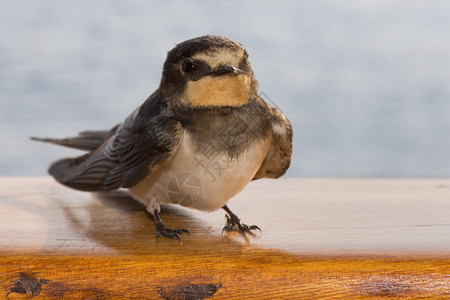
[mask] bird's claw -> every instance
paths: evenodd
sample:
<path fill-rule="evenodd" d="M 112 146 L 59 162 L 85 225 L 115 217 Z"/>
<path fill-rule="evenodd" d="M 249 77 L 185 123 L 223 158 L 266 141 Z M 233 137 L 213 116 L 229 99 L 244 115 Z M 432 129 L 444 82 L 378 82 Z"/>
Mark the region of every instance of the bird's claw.
<path fill-rule="evenodd" d="M 181 244 L 182 242 L 182 241 L 180 237 L 181 234 L 186 233 L 190 235 L 191 237 L 191 233 L 186 229 L 173 229 L 175 230 L 166 227 L 162 222 L 157 222 L 156 225 L 156 238 L 158 238 L 162 235 L 163 236 L 174 240 L 178 240 Z"/>
<path fill-rule="evenodd" d="M 226 222 L 227 224 L 223 227 L 222 232 L 237 231 L 241 232 L 242 233 L 249 233 L 254 234 L 250 231 L 255 230 L 259 230 L 261 233 L 261 229 L 258 226 L 254 225 L 250 225 L 250 226 L 245 224 L 238 218 L 233 218 L 228 215 L 226 215 L 227 220 Z"/>

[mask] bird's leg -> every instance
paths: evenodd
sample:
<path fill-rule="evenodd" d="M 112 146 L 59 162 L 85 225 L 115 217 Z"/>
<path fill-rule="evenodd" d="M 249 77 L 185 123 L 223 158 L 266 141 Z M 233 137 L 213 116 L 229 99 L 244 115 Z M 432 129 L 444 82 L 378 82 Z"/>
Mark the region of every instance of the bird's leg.
<path fill-rule="evenodd" d="M 181 243 L 182 243 L 181 239 L 179 235 L 184 233 L 188 233 L 190 235 L 189 231 L 185 229 L 177 229 L 173 230 L 166 227 L 163 223 L 160 217 L 159 212 L 156 208 L 153 212 L 153 216 L 155 221 L 155 225 L 156 237 L 157 238 L 161 235 L 172 239 L 177 240 Z"/>
<path fill-rule="evenodd" d="M 185 229 L 178 229 L 174 230 L 167 228 L 163 223 L 160 217 L 160 205 L 158 199 L 155 197 L 150 197 L 146 206 L 148 212 L 153 215 L 155 223 L 155 234 L 158 239 L 162 234 L 162 236 L 177 240 L 181 243 L 181 239 L 179 235 L 184 233 L 188 233 L 190 235 L 189 231 Z"/>
<path fill-rule="evenodd" d="M 224 227 L 222 231 L 223 232 L 227 232 L 233 230 L 237 230 L 241 232 L 251 233 L 251 230 L 257 230 L 261 231 L 261 230 L 258 226 L 254 225 L 250 225 L 250 226 L 243 223 L 237 215 L 235 215 L 226 205 L 222 207 L 227 213 L 226 217 L 227 219 L 227 223 Z"/>

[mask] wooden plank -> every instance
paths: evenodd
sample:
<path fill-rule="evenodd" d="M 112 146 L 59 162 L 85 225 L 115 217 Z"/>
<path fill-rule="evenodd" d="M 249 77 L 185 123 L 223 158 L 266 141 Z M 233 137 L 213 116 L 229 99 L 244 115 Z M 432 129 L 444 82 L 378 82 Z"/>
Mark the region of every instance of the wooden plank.
<path fill-rule="evenodd" d="M 144 298 L 191 299 L 211 297 L 218 298 L 316 298 L 450 297 L 450 179 L 400 180 L 357 179 L 353 180 L 323 179 L 296 179 L 262 180 L 251 183 L 243 192 L 230 201 L 229 207 L 247 223 L 260 225 L 262 233 L 244 236 L 234 233 L 220 234 L 224 223 L 224 211 L 206 213 L 173 206 L 164 207 L 162 219 L 170 228 L 188 228 L 193 237 L 183 236 L 183 244 L 163 238 L 154 239 L 154 223 L 142 207 L 125 193 L 99 194 L 84 193 L 68 189 L 56 183 L 50 178 L 0 178 L 0 297 L 21 298 L 34 293 L 36 299 L 83 298 Z"/>

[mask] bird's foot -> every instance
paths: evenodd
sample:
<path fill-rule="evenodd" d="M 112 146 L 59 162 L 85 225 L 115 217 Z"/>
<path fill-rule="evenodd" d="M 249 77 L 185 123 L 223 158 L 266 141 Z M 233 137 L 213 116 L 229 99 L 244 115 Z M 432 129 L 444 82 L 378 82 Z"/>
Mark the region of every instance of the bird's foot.
<path fill-rule="evenodd" d="M 168 238 L 175 240 L 177 240 L 182 244 L 181 240 L 180 235 L 184 233 L 191 235 L 191 234 L 188 230 L 184 229 L 176 229 L 174 230 L 166 227 L 162 221 L 159 214 L 159 209 L 154 209 L 153 211 L 153 215 L 155 222 L 155 230 L 156 238 L 158 239 L 161 235 Z"/>
<path fill-rule="evenodd" d="M 239 218 L 227 215 L 226 216 L 227 220 L 227 224 L 223 227 L 222 232 L 237 231 L 241 232 L 242 233 L 249 233 L 253 234 L 252 230 L 257 230 L 261 231 L 261 230 L 258 226 L 254 225 L 247 225 L 242 222 Z"/>
<path fill-rule="evenodd" d="M 174 240 L 178 240 L 181 244 L 182 242 L 180 236 L 181 234 L 186 233 L 190 235 L 192 234 L 187 230 L 185 229 L 171 229 L 166 227 L 162 222 L 163 221 L 159 221 L 155 223 L 156 234 L 156 238 L 158 238 L 162 235 L 163 236 Z"/>

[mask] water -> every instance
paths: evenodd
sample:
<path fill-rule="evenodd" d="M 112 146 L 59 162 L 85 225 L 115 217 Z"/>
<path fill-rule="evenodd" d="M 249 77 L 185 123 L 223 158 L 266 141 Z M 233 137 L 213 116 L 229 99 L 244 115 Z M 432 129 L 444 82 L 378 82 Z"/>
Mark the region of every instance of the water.
<path fill-rule="evenodd" d="M 262 92 L 275 102 L 292 122 L 294 129 L 294 154 L 292 164 L 287 176 L 296 177 L 450 177 L 450 17 L 450 1 L 287 1 L 278 3 L 266 1 L 179 2 L 121 1 L 100 1 L 0 0 L 0 135 L 2 139 L 0 150 L 0 176 L 44 175 L 50 162 L 61 157 L 81 154 L 81 152 L 29 141 L 28 136 L 62 137 L 73 135 L 80 130 L 109 128 L 122 120 L 157 88 L 165 55 L 175 44 L 187 39 L 206 34 L 218 34 L 233 38 L 246 46 Z"/>

